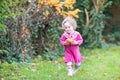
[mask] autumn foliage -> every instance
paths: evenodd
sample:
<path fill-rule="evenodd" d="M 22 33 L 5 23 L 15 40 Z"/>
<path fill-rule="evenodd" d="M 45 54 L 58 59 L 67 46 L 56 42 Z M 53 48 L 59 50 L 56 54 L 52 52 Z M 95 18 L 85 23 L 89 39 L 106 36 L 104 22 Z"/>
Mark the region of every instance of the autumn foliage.
<path fill-rule="evenodd" d="M 58 44 L 59 40 L 60 31 L 61 25 L 61 21 L 67 16 L 73 17 L 75 18 L 79 18 L 78 13 L 80 11 L 79 9 L 75 9 L 74 6 L 76 2 L 76 0 L 14 0 L 16 1 L 8 0 L 3 0 L 0 4 L 1 4 L 0 7 L 2 7 L 1 11 L 2 13 L 0 16 L 0 21 L 2 24 L 0 23 L 0 31 L 2 26 L 6 25 L 6 28 L 4 28 L 6 32 L 2 31 L 0 33 L 2 36 L 0 39 L 0 48 L 2 55 L 1 53 L 0 58 L 7 59 L 5 60 L 11 61 L 12 59 L 17 61 L 25 61 L 30 58 L 38 55 L 42 55 L 43 56 L 51 59 L 55 59 L 59 57 L 61 55 L 60 44 Z M 1 61 L 0 63 L 1 65 Z"/>
<path fill-rule="evenodd" d="M 42 59 L 48 59 L 53 60 L 63 55 L 63 53 L 61 45 L 59 44 L 59 40 L 60 36 L 64 31 L 62 30 L 61 23 L 63 19 L 67 16 L 78 18 L 80 17 L 80 19 L 77 19 L 78 25 L 77 31 L 78 30 L 84 38 L 84 42 L 83 46 L 90 48 L 95 47 L 99 47 L 103 46 L 102 33 L 106 22 L 105 21 L 106 15 L 104 15 L 104 11 L 108 6 L 112 4 L 113 3 L 108 1 L 110 0 L 13 0 L 3 0 L 1 1 L 0 2 L 0 9 L 1 7 L 0 14 L 0 57 L 1 59 L 0 64 L 5 60 L 10 62 L 15 61 L 25 61 L 37 56 L 40 55 L 44 58 Z M 114 40 L 114 35 L 109 34 L 108 37 L 112 38 L 110 42 Z M 115 29 L 118 30 L 117 36 L 116 34 L 115 34 L 117 41 L 119 38 L 119 29 Z M 68 39 L 68 42 L 71 42 L 73 40 Z M 82 12 L 79 14 L 77 13 Z"/>
<path fill-rule="evenodd" d="M 77 18 L 79 18 L 78 14 L 77 16 L 78 12 L 80 12 L 80 10 L 78 9 L 72 10 L 74 9 L 74 5 L 76 2 L 76 0 L 66 0 L 63 2 L 62 2 L 59 0 L 38 0 L 39 5 L 38 6 L 39 11 L 40 10 L 44 8 L 53 8 L 54 7 L 55 8 L 55 12 L 58 14 L 62 15 L 64 17 L 69 16 Z M 43 12 L 43 13 L 47 18 L 50 14 L 50 11 L 47 11 Z M 69 10 L 67 11 L 63 10 L 66 8 Z"/>

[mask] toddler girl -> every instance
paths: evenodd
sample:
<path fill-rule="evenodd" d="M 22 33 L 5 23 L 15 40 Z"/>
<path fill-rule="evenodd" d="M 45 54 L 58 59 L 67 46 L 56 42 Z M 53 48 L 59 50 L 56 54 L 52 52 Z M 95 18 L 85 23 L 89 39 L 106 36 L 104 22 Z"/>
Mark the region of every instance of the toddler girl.
<path fill-rule="evenodd" d="M 79 32 L 75 31 L 75 30 L 77 26 L 77 24 L 74 18 L 70 17 L 67 17 L 63 20 L 62 25 L 62 26 L 65 31 L 62 35 L 60 39 L 60 42 L 62 46 L 63 44 L 65 55 L 64 61 L 66 64 L 68 72 L 68 76 L 71 76 L 78 71 L 78 69 L 83 59 L 81 55 L 79 50 L 79 46 L 83 43 L 83 41 L 82 37 Z M 72 70 L 72 63 L 76 64 L 75 65 L 75 68 L 76 69 Z"/>

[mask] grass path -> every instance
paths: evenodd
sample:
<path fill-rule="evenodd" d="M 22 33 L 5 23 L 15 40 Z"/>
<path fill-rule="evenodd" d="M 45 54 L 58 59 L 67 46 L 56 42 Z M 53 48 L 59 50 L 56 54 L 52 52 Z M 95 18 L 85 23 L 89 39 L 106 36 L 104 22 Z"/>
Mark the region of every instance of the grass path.
<path fill-rule="evenodd" d="M 40 61 L 40 57 L 33 61 L 35 63 L 14 63 L 10 64 L 6 63 L 0 65 L 0 80 L 120 80 L 120 47 L 114 47 L 114 48 L 96 49 L 92 50 L 84 49 L 80 52 L 83 52 L 84 60 L 81 66 L 79 71 L 72 77 L 68 77 L 67 74 L 66 66 L 65 65 L 62 58 L 58 59 L 58 61 Z"/>

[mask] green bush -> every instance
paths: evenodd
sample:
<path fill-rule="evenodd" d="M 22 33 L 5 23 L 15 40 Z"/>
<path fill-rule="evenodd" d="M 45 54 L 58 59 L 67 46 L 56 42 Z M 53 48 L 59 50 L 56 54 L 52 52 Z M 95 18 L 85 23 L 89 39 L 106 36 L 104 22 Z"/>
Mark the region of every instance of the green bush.
<path fill-rule="evenodd" d="M 113 3 L 110 1 L 108 1 L 101 5 L 95 4 L 94 4 L 96 0 L 91 1 L 89 0 L 83 0 L 85 1 L 79 0 L 81 1 L 77 0 L 77 5 L 75 6 L 81 9 L 82 9 L 82 14 L 78 14 L 80 15 L 80 18 L 78 20 L 78 31 L 80 31 L 84 39 L 84 42 L 83 46 L 89 48 L 93 48 L 100 47 L 98 48 L 102 47 L 102 37 L 103 37 L 102 33 L 104 29 L 106 21 L 105 23 L 105 19 L 107 16 L 103 13 L 105 9 L 111 5 Z M 98 0 L 99 4 L 100 4 L 102 3 Z M 98 9 L 95 8 L 97 7 Z M 87 19 L 88 17 L 88 21 Z"/>

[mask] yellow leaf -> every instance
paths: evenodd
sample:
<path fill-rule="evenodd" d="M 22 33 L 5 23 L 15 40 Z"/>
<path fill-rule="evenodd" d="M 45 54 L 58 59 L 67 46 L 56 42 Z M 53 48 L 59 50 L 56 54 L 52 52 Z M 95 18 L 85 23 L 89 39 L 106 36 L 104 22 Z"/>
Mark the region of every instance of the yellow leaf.
<path fill-rule="evenodd" d="M 77 9 L 76 8 L 75 13 L 81 12 L 79 9 Z"/>
<path fill-rule="evenodd" d="M 69 16 L 76 17 L 74 18 L 79 18 L 79 16 L 77 15 L 79 11 L 80 10 L 76 10 L 74 11 L 68 11 L 66 14 Z"/>
<path fill-rule="evenodd" d="M 77 1 L 75 0 L 65 0 L 64 5 L 66 7 L 69 9 L 73 9 L 73 4 Z"/>
<path fill-rule="evenodd" d="M 62 4 L 61 3 L 56 5 L 55 6 L 55 7 L 58 13 L 61 13 L 62 9 Z"/>
<path fill-rule="evenodd" d="M 76 18 L 79 18 L 79 16 L 77 15 L 72 15 Z"/>
<path fill-rule="evenodd" d="M 49 2 L 51 7 L 56 5 L 61 1 L 59 0 L 50 0 Z"/>
<path fill-rule="evenodd" d="M 42 0 L 38 0 L 38 3 L 41 3 Z"/>

